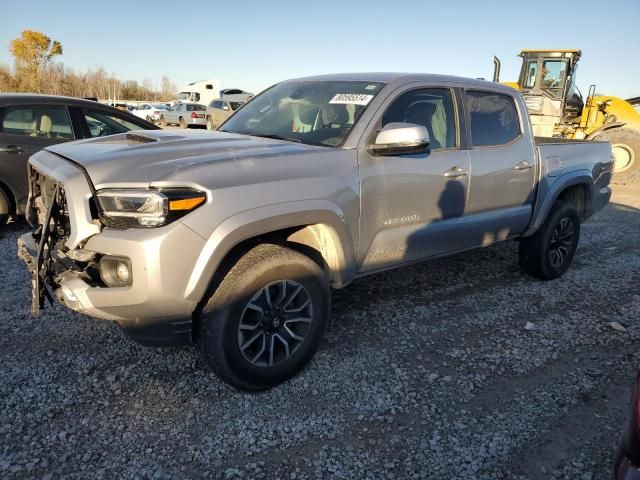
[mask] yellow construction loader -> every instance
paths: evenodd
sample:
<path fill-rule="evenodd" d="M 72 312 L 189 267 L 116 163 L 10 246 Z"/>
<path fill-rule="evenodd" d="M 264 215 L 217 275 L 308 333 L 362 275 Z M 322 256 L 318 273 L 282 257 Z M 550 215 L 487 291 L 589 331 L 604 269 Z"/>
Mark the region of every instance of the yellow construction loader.
<path fill-rule="evenodd" d="M 624 100 L 617 97 L 596 93 L 596 86 L 591 84 L 585 101 L 576 85 L 576 68 L 581 55 L 581 50 L 523 50 L 520 54 L 523 60 L 518 82 L 501 82 L 522 91 L 529 112 L 535 136 L 610 141 L 614 157 L 614 181 L 626 183 L 640 174 L 640 114 L 634 107 L 635 102 Z M 494 56 L 494 81 L 499 81 L 500 61 Z"/>

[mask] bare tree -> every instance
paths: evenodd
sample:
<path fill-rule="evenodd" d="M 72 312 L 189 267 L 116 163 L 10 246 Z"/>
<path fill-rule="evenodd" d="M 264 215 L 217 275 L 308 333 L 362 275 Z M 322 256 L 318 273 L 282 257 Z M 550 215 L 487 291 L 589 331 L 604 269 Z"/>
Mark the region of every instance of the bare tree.
<path fill-rule="evenodd" d="M 20 37 L 11 41 L 10 50 L 15 59 L 14 72 L 8 65 L 0 65 L 0 91 L 6 92 L 17 91 L 32 92 L 81 97 L 95 97 L 99 99 L 116 101 L 127 100 L 140 100 L 151 101 L 160 99 L 166 101 L 175 98 L 177 88 L 166 75 L 161 78 L 161 90 L 157 90 L 153 79 L 145 78 L 140 86 L 136 80 L 119 80 L 116 75 L 107 73 L 101 65 L 84 73 L 78 72 L 66 67 L 61 63 L 54 63 L 53 58 L 62 54 L 62 44 L 37 31 L 25 30 Z"/>
<path fill-rule="evenodd" d="M 172 82 L 170 80 L 166 75 L 161 78 L 161 94 L 160 99 L 163 101 L 170 101 L 176 97 L 177 89 L 176 85 Z"/>

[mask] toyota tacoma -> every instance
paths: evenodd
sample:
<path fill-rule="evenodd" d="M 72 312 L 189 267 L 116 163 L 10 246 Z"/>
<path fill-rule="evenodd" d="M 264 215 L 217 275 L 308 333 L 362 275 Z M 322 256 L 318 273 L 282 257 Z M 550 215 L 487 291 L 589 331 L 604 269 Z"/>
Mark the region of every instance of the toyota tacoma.
<path fill-rule="evenodd" d="M 609 143 L 534 138 L 522 95 L 508 87 L 485 81 L 438 75 L 377 73 L 329 75 L 283 81 L 257 96 L 213 132 L 137 131 L 48 147 L 29 158 L 28 169 L 30 192 L 26 216 L 34 229 L 19 239 L 19 254 L 32 272 L 32 310 L 36 315 L 49 299 L 90 316 L 116 322 L 134 340 L 152 346 L 196 343 L 205 364 L 224 381 L 242 390 L 271 388 L 296 374 L 313 356 L 330 321 L 331 289 L 343 288 L 357 277 L 507 240 L 518 240 L 520 265 L 527 274 L 545 280 L 558 278 L 569 268 L 577 248 L 581 223 L 609 202 L 612 161 Z"/>

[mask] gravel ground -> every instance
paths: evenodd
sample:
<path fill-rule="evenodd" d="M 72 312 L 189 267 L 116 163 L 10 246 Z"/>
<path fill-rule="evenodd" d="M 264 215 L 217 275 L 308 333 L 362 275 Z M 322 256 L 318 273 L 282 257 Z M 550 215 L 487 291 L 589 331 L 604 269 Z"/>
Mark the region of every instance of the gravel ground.
<path fill-rule="evenodd" d="M 18 222 L 0 232 L 0 266 L 5 284 L 0 302 L 0 478 L 364 478 L 609 479 L 614 448 L 624 420 L 633 377 L 640 362 L 640 289 L 640 185 L 617 188 L 611 205 L 586 223 L 574 265 L 564 277 L 552 282 L 535 281 L 518 273 L 516 244 L 500 245 L 360 280 L 334 295 L 333 324 L 317 356 L 303 373 L 285 385 L 260 394 L 246 394 L 231 390 L 204 369 L 193 348 L 147 349 L 128 340 L 114 325 L 55 307 L 36 320 L 29 315 L 29 281 L 26 270 L 16 256 L 16 237 L 27 228 Z M 619 333 L 608 324 L 618 320 L 627 330 Z"/>

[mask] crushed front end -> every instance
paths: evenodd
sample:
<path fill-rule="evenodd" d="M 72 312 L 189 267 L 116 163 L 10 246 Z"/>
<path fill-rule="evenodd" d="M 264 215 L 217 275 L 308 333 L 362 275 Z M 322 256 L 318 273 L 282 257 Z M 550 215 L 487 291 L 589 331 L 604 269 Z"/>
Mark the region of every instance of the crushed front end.
<path fill-rule="evenodd" d="M 28 169 L 30 192 L 26 216 L 33 229 L 18 239 L 18 255 L 26 264 L 31 273 L 32 299 L 32 314 L 37 315 L 50 303 L 58 302 L 70 309 L 94 317 L 114 321 L 139 343 L 156 346 L 185 344 L 192 342 L 192 314 L 198 302 L 185 295 L 192 270 L 186 266 L 193 266 L 206 241 L 178 221 L 156 228 L 135 228 L 106 221 L 99 211 L 98 197 L 87 172 L 79 165 L 51 152 L 41 151 L 30 159 Z"/>

